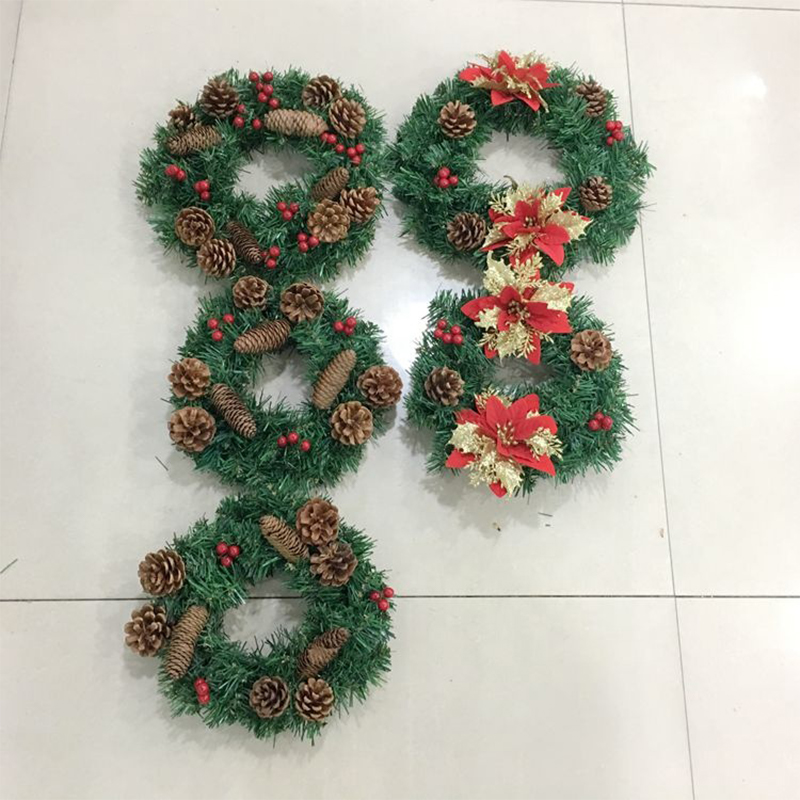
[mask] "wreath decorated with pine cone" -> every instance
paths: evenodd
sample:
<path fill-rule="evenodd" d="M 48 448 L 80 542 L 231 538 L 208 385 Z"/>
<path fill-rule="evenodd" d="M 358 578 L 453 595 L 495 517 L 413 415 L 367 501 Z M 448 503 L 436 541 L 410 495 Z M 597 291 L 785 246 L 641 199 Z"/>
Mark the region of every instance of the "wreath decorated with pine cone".
<path fill-rule="evenodd" d="M 175 714 L 199 714 L 209 727 L 239 722 L 261 739 L 286 731 L 314 739 L 333 712 L 348 708 L 355 699 L 363 700 L 389 669 L 391 629 L 389 612 L 394 594 L 383 575 L 368 560 L 373 543 L 359 531 L 341 522 L 337 508 L 325 497 L 299 498 L 264 491 L 222 501 L 214 521 L 202 521 L 163 549 L 147 554 L 139 566 L 139 579 L 150 600 L 134 611 L 125 627 L 125 644 L 141 656 L 160 658 L 160 686 Z M 303 622 L 293 630 L 281 629 L 251 649 L 230 639 L 224 629 L 224 613 L 246 602 L 249 588 L 271 576 L 281 576 L 308 606 Z"/>

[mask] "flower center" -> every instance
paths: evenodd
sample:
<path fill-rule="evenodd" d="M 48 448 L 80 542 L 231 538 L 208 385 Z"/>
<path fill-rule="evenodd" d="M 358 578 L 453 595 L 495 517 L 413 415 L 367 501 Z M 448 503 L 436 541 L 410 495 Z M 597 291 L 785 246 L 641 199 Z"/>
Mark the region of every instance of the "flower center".
<path fill-rule="evenodd" d="M 516 299 L 512 299 L 508 304 L 506 310 L 508 314 L 518 319 L 523 318 L 526 314 L 526 309 L 524 304 Z"/>
<path fill-rule="evenodd" d="M 507 422 L 497 426 L 497 432 L 498 440 L 504 445 L 509 446 L 515 442 L 516 440 L 513 426 L 511 422 Z"/>

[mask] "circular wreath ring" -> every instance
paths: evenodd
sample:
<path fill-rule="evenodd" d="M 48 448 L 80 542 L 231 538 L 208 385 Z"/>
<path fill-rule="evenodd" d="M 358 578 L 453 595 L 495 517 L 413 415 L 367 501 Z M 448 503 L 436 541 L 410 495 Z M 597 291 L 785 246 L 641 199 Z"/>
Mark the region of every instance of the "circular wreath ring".
<path fill-rule="evenodd" d="M 148 554 L 139 566 L 139 578 L 150 602 L 133 612 L 125 628 L 125 644 L 142 656 L 161 656 L 160 686 L 175 714 L 199 714 L 209 727 L 239 722 L 261 739 L 288 730 L 301 737 L 315 738 L 333 711 L 349 707 L 355 699 L 363 700 L 389 669 L 391 629 L 389 612 L 394 592 L 368 559 L 373 543 L 361 532 L 339 521 L 338 509 L 324 498 L 291 499 L 264 492 L 223 500 L 213 521 L 200 521 L 186 534 L 164 549 Z M 302 623 L 293 630 L 280 629 L 251 650 L 229 638 L 224 630 L 224 614 L 247 601 L 249 587 L 273 576 L 281 576 L 308 606 Z"/>
<path fill-rule="evenodd" d="M 422 95 L 400 128 L 393 151 L 395 171 L 394 194 L 409 207 L 405 224 L 408 231 L 438 254 L 448 258 L 467 256 L 482 269 L 484 250 L 499 249 L 516 263 L 536 253 L 542 257 L 541 271 L 546 278 L 557 278 L 581 258 L 603 263 L 612 261 L 616 249 L 627 241 L 636 227 L 645 181 L 652 171 L 644 147 L 634 141 L 629 130 L 618 120 L 614 97 L 597 83 L 567 68 L 549 65 L 536 55 L 515 57 L 502 50 L 484 66 L 471 65 L 440 84 L 431 95 Z M 527 196 L 504 184 L 493 185 L 480 179 L 478 162 L 482 146 L 489 141 L 494 131 L 540 137 L 557 152 L 564 182 Z"/>
<path fill-rule="evenodd" d="M 343 88 L 337 80 L 325 75 L 314 77 L 293 68 L 285 73 L 269 72 L 242 75 L 233 70 L 209 80 L 195 104 L 181 103 L 169 112 L 169 122 L 155 130 L 156 147 L 144 150 L 136 186 L 139 198 L 154 209 L 151 223 L 164 246 L 177 249 L 210 277 L 271 273 L 271 282 L 285 286 L 302 278 L 327 279 L 335 275 L 341 263 L 355 263 L 372 243 L 386 173 L 385 130 L 379 117 L 354 87 Z M 273 186 L 262 200 L 236 189 L 236 181 L 253 151 L 289 147 L 309 158 L 311 169 L 303 179 Z"/>
<path fill-rule="evenodd" d="M 383 363 L 378 326 L 362 319 L 343 299 L 307 283 L 294 283 L 279 293 L 258 276 L 244 276 L 224 293 L 202 300 L 198 316 L 180 350 L 181 360 L 174 363 L 169 376 L 175 410 L 169 420 L 170 437 L 176 446 L 193 457 L 198 468 L 212 471 L 225 481 L 248 485 L 312 487 L 333 484 L 345 471 L 357 469 L 367 440 L 386 429 L 386 413 L 399 401 L 403 387 L 398 372 Z M 283 402 L 264 402 L 250 390 L 265 353 L 273 353 L 291 345 L 307 360 L 311 398 L 297 409 Z"/>

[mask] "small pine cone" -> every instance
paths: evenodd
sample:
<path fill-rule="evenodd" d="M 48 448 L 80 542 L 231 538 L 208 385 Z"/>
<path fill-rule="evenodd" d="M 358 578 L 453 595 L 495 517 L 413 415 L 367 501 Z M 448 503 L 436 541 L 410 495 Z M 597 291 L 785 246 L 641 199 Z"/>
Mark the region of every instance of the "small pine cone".
<path fill-rule="evenodd" d="M 167 622 L 166 612 L 162 607 L 146 604 L 131 613 L 131 621 L 126 623 L 124 629 L 126 645 L 132 650 L 142 656 L 154 656 L 160 649 L 170 634 L 170 627 Z"/>
<path fill-rule="evenodd" d="M 487 225 L 483 216 L 470 212 L 463 212 L 458 214 L 447 223 L 447 239 L 456 250 L 463 252 L 473 252 L 483 244 L 487 234 Z"/>
<path fill-rule="evenodd" d="M 237 393 L 230 387 L 225 384 L 217 383 L 211 389 L 210 397 L 213 405 L 225 420 L 232 430 L 244 438 L 251 439 L 255 437 L 257 430 L 254 418 Z"/>
<path fill-rule="evenodd" d="M 334 692 L 327 682 L 322 679 L 312 677 L 300 684 L 297 690 L 294 703 L 296 712 L 308 722 L 319 723 L 331 713 L 335 701 Z"/>
<path fill-rule="evenodd" d="M 327 545 L 320 547 L 316 553 L 311 556 L 310 563 L 311 573 L 317 576 L 321 584 L 328 586 L 340 587 L 346 584 L 352 575 L 357 565 L 358 561 L 349 544 L 338 540 Z"/>
<path fill-rule="evenodd" d="M 279 677 L 264 676 L 255 681 L 251 688 L 249 699 L 250 705 L 260 719 L 268 719 L 278 717 L 286 710 L 289 700 L 289 690 L 287 684 Z"/>
<path fill-rule="evenodd" d="M 311 189 L 311 197 L 316 203 L 324 199 L 335 200 L 341 191 L 346 187 L 349 180 L 350 172 L 346 167 L 340 166 L 334 168 L 325 174 Z"/>
<path fill-rule="evenodd" d="M 291 285 L 281 293 L 280 310 L 292 324 L 315 319 L 322 313 L 324 306 L 324 298 L 322 292 L 314 285 L 302 281 Z"/>
<path fill-rule="evenodd" d="M 238 280 L 233 286 L 232 293 L 234 304 L 237 308 L 244 310 L 262 308 L 266 305 L 268 295 L 270 288 L 268 282 L 256 276 L 246 276 Z"/>
<path fill-rule="evenodd" d="M 167 140 L 166 145 L 167 150 L 174 156 L 184 156 L 209 149 L 221 143 L 223 138 L 216 127 L 207 125 L 198 125 Z"/>
<path fill-rule="evenodd" d="M 583 82 L 575 89 L 576 93 L 584 99 L 586 103 L 586 115 L 590 117 L 597 117 L 602 115 L 605 111 L 607 100 L 607 95 L 603 87 L 598 84 L 595 81 L 591 80 Z"/>
<path fill-rule="evenodd" d="M 169 647 L 165 661 L 165 670 L 171 678 L 178 679 L 184 676 L 190 667 L 197 641 L 208 620 L 209 612 L 204 606 L 195 605 L 188 607 L 173 629 Z"/>
<path fill-rule="evenodd" d="M 237 337 L 233 345 L 234 351 L 244 354 L 258 354 L 277 351 L 284 345 L 291 331 L 291 326 L 285 319 L 273 319 L 258 324 Z"/>
<path fill-rule="evenodd" d="M 337 657 L 342 647 L 346 644 L 350 637 L 350 631 L 342 627 L 338 627 L 326 631 L 312 641 L 299 657 L 297 668 L 299 676 L 304 679 L 316 676 L 332 661 Z"/>
<path fill-rule="evenodd" d="M 327 125 L 324 119 L 313 113 L 305 111 L 290 109 L 275 109 L 267 113 L 264 117 L 264 129 L 290 137 L 304 137 L 308 138 L 317 137 L 327 131 Z"/>
<path fill-rule="evenodd" d="M 313 107 L 323 107 L 341 96 L 341 91 L 339 85 L 336 80 L 326 75 L 320 75 L 310 80 L 306 85 L 302 91 L 301 98 L 303 105 Z"/>
<path fill-rule="evenodd" d="M 476 125 L 475 113 L 470 106 L 459 101 L 450 101 L 442 107 L 438 119 L 438 123 L 444 135 L 452 139 L 456 139 L 466 137 L 472 133 Z"/>
<path fill-rule="evenodd" d="M 307 220 L 309 233 L 325 243 L 334 243 L 346 238 L 351 223 L 351 219 L 347 209 L 338 203 L 327 199 L 322 199 L 310 213 Z"/>
<path fill-rule="evenodd" d="M 457 371 L 444 367 L 433 369 L 424 381 L 424 389 L 427 396 L 432 400 L 444 406 L 449 407 L 457 405 L 464 392 L 464 381 Z"/>
<path fill-rule="evenodd" d="M 584 330 L 575 334 L 571 341 L 571 360 L 583 371 L 601 371 L 608 367 L 613 357 L 613 350 L 610 341 L 600 330 Z"/>
<path fill-rule="evenodd" d="M 179 103 L 176 107 L 169 111 L 169 122 L 174 129 L 178 131 L 184 131 L 192 129 L 198 125 L 198 121 L 193 108 L 187 104 Z"/>
<path fill-rule="evenodd" d="M 233 115 L 239 103 L 239 95 L 235 88 L 223 77 L 217 77 L 209 80 L 201 94 L 200 103 L 205 113 L 216 119 L 224 119 Z"/>
<path fill-rule="evenodd" d="M 329 543 L 337 538 L 339 527 L 339 515 L 337 507 L 321 497 L 308 500 L 297 512 L 296 519 L 296 530 L 302 541 L 309 545 L 316 547 Z"/>
<path fill-rule="evenodd" d="M 374 187 L 361 187 L 352 189 L 345 189 L 341 192 L 338 203 L 346 209 L 353 223 L 358 224 L 362 224 L 368 221 L 375 213 L 381 202 Z"/>
<path fill-rule="evenodd" d="M 353 139 L 359 136 L 366 124 L 366 113 L 362 105 L 357 101 L 341 97 L 332 103 L 328 111 L 328 119 L 331 127 L 344 138 Z"/>
<path fill-rule="evenodd" d="M 212 238 L 215 231 L 215 224 L 213 219 L 204 209 L 196 207 L 188 207 L 181 210 L 176 217 L 174 226 L 175 232 L 181 242 L 191 247 L 199 247 Z"/>
<path fill-rule="evenodd" d="M 227 277 L 234 270 L 236 263 L 236 254 L 233 246 L 229 240 L 215 238 L 211 238 L 200 247 L 197 253 L 197 264 L 207 275 L 219 279 Z"/>
<path fill-rule="evenodd" d="M 348 381 L 351 373 L 356 363 L 356 354 L 354 350 L 348 348 L 334 356 L 321 372 L 314 385 L 312 393 L 312 404 L 319 409 L 329 408 Z"/>
<path fill-rule="evenodd" d="M 337 406 L 330 419 L 331 435 L 333 439 L 347 446 L 354 446 L 362 444 L 373 434 L 373 418 L 370 410 L 357 401 L 350 401 Z"/>
<path fill-rule="evenodd" d="M 594 176 L 587 179 L 579 188 L 579 193 L 582 206 L 585 210 L 591 212 L 605 210 L 611 203 L 613 195 L 613 188 L 601 176 Z"/>
<path fill-rule="evenodd" d="M 259 264 L 263 261 L 264 255 L 255 237 L 248 228 L 234 220 L 230 220 L 226 226 L 226 230 L 234 247 L 237 256 L 244 262 L 252 265 Z"/>
<path fill-rule="evenodd" d="M 368 403 L 374 407 L 383 408 L 395 405 L 399 402 L 402 392 L 402 381 L 396 370 L 387 365 L 376 365 L 371 367 L 359 376 L 357 384 Z"/>
<path fill-rule="evenodd" d="M 210 369 L 203 361 L 189 357 L 173 364 L 168 378 L 171 385 L 173 394 L 178 398 L 185 398 L 196 400 L 204 395 L 210 383 Z"/>
<path fill-rule="evenodd" d="M 192 453 L 202 452 L 210 443 L 213 439 L 216 431 L 216 424 L 212 415 L 202 408 L 192 406 L 188 406 L 175 411 L 171 416 L 169 422 L 169 433 L 173 442 L 179 449 Z"/>
<path fill-rule="evenodd" d="M 309 554 L 308 548 L 300 538 L 297 532 L 288 525 L 285 521 L 274 516 L 262 516 L 259 522 L 262 535 L 267 542 L 287 561 L 294 563 L 303 558 L 308 558 Z"/>
<path fill-rule="evenodd" d="M 159 596 L 171 595 L 177 593 L 184 584 L 186 573 L 185 564 L 179 553 L 170 549 L 163 549 L 147 554 L 138 567 L 138 576 L 143 590 L 150 595 Z"/>

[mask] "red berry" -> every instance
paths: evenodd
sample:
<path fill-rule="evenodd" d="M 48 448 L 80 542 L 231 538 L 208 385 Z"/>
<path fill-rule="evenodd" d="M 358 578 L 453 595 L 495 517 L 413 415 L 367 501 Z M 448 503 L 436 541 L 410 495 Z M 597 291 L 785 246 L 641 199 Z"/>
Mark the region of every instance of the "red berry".
<path fill-rule="evenodd" d="M 450 178 L 440 178 L 438 182 L 440 188 L 444 189 L 448 188 L 450 184 L 449 179 Z"/>
<path fill-rule="evenodd" d="M 608 120 L 605 124 L 605 129 L 610 132 L 611 131 L 615 130 L 616 126 L 616 122 L 612 120 Z"/>
<path fill-rule="evenodd" d="M 266 267 L 270 269 L 274 269 L 277 265 L 277 263 L 275 259 L 270 258 L 266 260 Z"/>
<path fill-rule="evenodd" d="M 389 600 L 384 599 L 380 599 L 377 604 L 378 608 L 381 612 L 385 612 L 389 610 L 390 606 Z"/>
<path fill-rule="evenodd" d="M 281 448 L 283 448 L 287 446 L 287 438 L 282 435 L 277 438 L 277 445 Z"/>
<path fill-rule="evenodd" d="M 220 556 L 226 555 L 229 549 L 228 545 L 224 541 L 220 541 L 215 548 L 216 553 Z"/>
<path fill-rule="evenodd" d="M 258 73 L 254 71 L 251 71 L 248 76 L 250 81 L 254 82 L 258 82 L 259 77 Z"/>
<path fill-rule="evenodd" d="M 351 328 L 355 328 L 357 324 L 357 319 L 353 316 L 349 316 L 345 321 L 346 326 Z"/>
<path fill-rule="evenodd" d="M 218 328 L 219 324 L 219 320 L 215 318 L 212 318 L 207 321 L 207 327 L 212 330 Z"/>
<path fill-rule="evenodd" d="M 608 146 L 612 146 L 614 144 L 615 140 L 613 136 L 610 136 L 606 138 L 606 143 Z"/>
<path fill-rule="evenodd" d="M 454 334 L 452 337 L 452 343 L 459 346 L 463 344 L 463 336 L 460 334 Z"/>
<path fill-rule="evenodd" d="M 446 328 L 448 324 L 447 320 L 442 318 L 443 319 L 439 319 L 437 323 L 437 327 L 442 329 Z"/>
<path fill-rule="evenodd" d="M 193 185 L 193 187 L 194 191 L 198 193 L 202 191 L 201 186 L 201 181 L 196 181 Z"/>
<path fill-rule="evenodd" d="M 212 340 L 217 341 L 217 342 L 222 340 L 224 335 L 222 331 L 220 330 L 214 330 L 211 335 Z"/>
<path fill-rule="evenodd" d="M 259 130 L 262 128 L 263 124 L 261 119 L 257 118 L 252 121 L 251 125 L 254 130 Z"/>
<path fill-rule="evenodd" d="M 221 566 L 227 568 L 231 566 L 233 562 L 232 558 L 228 555 L 224 555 L 219 560 Z"/>
<path fill-rule="evenodd" d="M 593 418 L 597 420 L 601 420 L 606 416 L 603 411 L 598 411 L 595 413 Z"/>
<path fill-rule="evenodd" d="M 598 431 L 601 426 L 601 422 L 594 418 L 588 421 L 587 427 L 592 431 Z"/>
<path fill-rule="evenodd" d="M 245 113 L 246 109 L 245 105 L 243 104 L 239 104 L 236 109 L 239 114 L 241 114 Z"/>
<path fill-rule="evenodd" d="M 208 191 L 204 191 L 200 193 L 199 198 L 202 202 L 208 202 L 211 198 L 211 193 Z"/>
<path fill-rule="evenodd" d="M 439 328 L 438 328 L 433 331 L 433 336 L 438 339 L 442 339 L 442 338 L 444 334 L 443 330 Z"/>
<path fill-rule="evenodd" d="M 295 445 L 299 440 L 299 436 L 296 431 L 291 431 L 288 435 L 287 439 L 290 444 Z"/>
<path fill-rule="evenodd" d="M 274 88 L 272 85 L 268 84 L 264 86 L 263 91 L 268 97 L 272 96 L 274 92 Z"/>
<path fill-rule="evenodd" d="M 438 170 L 437 175 L 440 178 L 446 178 L 450 176 L 451 172 L 448 167 L 443 167 Z"/>
<path fill-rule="evenodd" d="M 328 143 L 328 132 L 324 132 L 320 134 L 320 141 L 323 143 Z"/>
<path fill-rule="evenodd" d="M 392 598 L 395 594 L 395 590 L 391 587 L 385 587 L 383 590 L 383 596 L 386 598 Z"/>
<path fill-rule="evenodd" d="M 381 598 L 381 596 L 380 592 L 376 591 L 372 591 L 369 596 L 369 599 L 374 602 L 378 602 Z"/>
<path fill-rule="evenodd" d="M 457 334 L 461 334 L 462 330 L 460 326 L 456 324 L 457 325 L 453 325 L 450 329 L 450 332 L 455 335 Z"/>
<path fill-rule="evenodd" d="M 273 109 L 277 109 L 280 105 L 280 101 L 278 98 L 272 97 L 269 100 L 269 106 Z"/>
<path fill-rule="evenodd" d="M 449 184 L 453 186 L 458 185 L 459 181 L 459 180 L 458 176 L 450 176 L 448 180 Z"/>
<path fill-rule="evenodd" d="M 273 72 L 269 71 L 265 71 L 262 76 L 264 81 L 268 82 L 272 81 L 274 77 Z"/>
<path fill-rule="evenodd" d="M 615 120 L 615 128 L 619 130 L 620 129 L 622 129 L 623 125 L 622 121 L 617 120 L 616 122 Z"/>
<path fill-rule="evenodd" d="M 256 83 L 256 91 L 259 93 L 263 92 L 265 87 L 265 84 L 260 81 Z"/>
<path fill-rule="evenodd" d="M 444 332 L 442 336 L 442 339 L 445 344 L 451 344 L 453 340 L 453 338 L 452 334 L 448 332 Z"/>
<path fill-rule="evenodd" d="M 222 319 L 225 324 L 232 324 L 234 321 L 234 315 L 230 313 L 225 313 L 227 314 L 224 314 Z"/>
<path fill-rule="evenodd" d="M 267 102 L 268 98 L 268 97 L 262 90 L 257 96 L 257 98 L 258 102 L 263 103 Z"/>
<path fill-rule="evenodd" d="M 288 210 L 287 209 L 287 205 L 285 202 L 281 201 L 282 202 L 278 202 L 276 206 L 277 210 L 282 211 Z"/>
<path fill-rule="evenodd" d="M 348 156 L 348 157 L 352 158 L 353 157 L 357 154 L 356 148 L 352 146 L 349 146 L 346 151 Z"/>
<path fill-rule="evenodd" d="M 308 440 L 303 440 L 300 445 L 301 450 L 304 452 L 308 452 L 311 448 L 311 442 Z"/>
<path fill-rule="evenodd" d="M 293 214 L 289 211 L 287 210 L 282 212 L 282 217 L 285 221 L 289 221 L 293 218 Z"/>
<path fill-rule="evenodd" d="M 269 247 L 269 256 L 273 258 L 277 258 L 280 254 L 281 251 L 279 247 L 274 245 Z"/>
<path fill-rule="evenodd" d="M 186 178 L 187 176 L 186 172 L 182 169 L 179 169 L 175 177 L 179 182 L 183 182 Z"/>
<path fill-rule="evenodd" d="M 605 416 L 601 422 L 600 421 L 601 427 L 605 430 L 610 430 L 613 426 L 613 419 L 609 416 Z"/>
<path fill-rule="evenodd" d="M 235 127 L 239 129 L 243 128 L 245 123 L 244 119 L 240 116 L 235 116 L 232 123 Z"/>
<path fill-rule="evenodd" d="M 355 149 L 357 154 L 363 154 L 365 151 L 365 145 L 362 143 L 360 143 L 356 145 Z"/>
<path fill-rule="evenodd" d="M 341 320 L 337 320 L 333 322 L 332 326 L 335 332 L 342 332 L 344 329 L 344 324 Z"/>
<path fill-rule="evenodd" d="M 292 202 L 289 207 L 289 210 L 293 213 L 297 213 L 299 210 L 299 204 L 296 202 Z"/>
<path fill-rule="evenodd" d="M 201 695 L 203 696 L 198 696 L 198 703 L 203 706 L 207 705 L 210 701 L 210 696 L 208 695 Z"/>
<path fill-rule="evenodd" d="M 228 551 L 228 555 L 233 559 L 237 558 L 241 554 L 241 550 L 239 546 L 234 544 L 230 546 Z"/>
<path fill-rule="evenodd" d="M 202 686 L 208 687 L 208 685 L 203 677 L 198 677 L 194 682 L 194 687 L 197 691 L 201 685 Z"/>
<path fill-rule="evenodd" d="M 208 180 L 205 179 L 198 182 L 200 191 L 205 192 L 210 191 L 211 186 Z"/>
<path fill-rule="evenodd" d="M 344 334 L 349 337 L 353 335 L 354 333 L 354 328 L 349 327 L 345 327 Z"/>
<path fill-rule="evenodd" d="M 169 177 L 175 177 L 179 170 L 178 165 L 172 164 L 165 168 L 165 174 Z"/>
<path fill-rule="evenodd" d="M 308 237 L 307 233 L 300 231 L 302 232 L 298 232 L 297 237 L 298 242 L 302 242 L 307 241 Z"/>
<path fill-rule="evenodd" d="M 340 154 L 344 152 L 345 152 L 346 147 L 345 149 L 345 145 L 340 143 L 335 146 L 335 152 Z"/>
<path fill-rule="evenodd" d="M 310 236 L 307 241 L 308 241 L 309 246 L 313 248 L 319 245 L 319 240 L 318 238 L 314 236 Z"/>
<path fill-rule="evenodd" d="M 362 160 L 360 155 L 355 155 L 350 159 L 352 164 L 358 166 L 356 165 L 360 165 L 361 161 Z"/>
<path fill-rule="evenodd" d="M 326 140 L 328 144 L 334 145 L 337 143 L 337 139 L 334 133 L 329 133 L 327 134 L 326 135 Z"/>
<path fill-rule="evenodd" d="M 303 253 L 307 252 L 309 249 L 309 245 L 307 241 L 302 241 L 298 243 L 298 249 Z"/>
<path fill-rule="evenodd" d="M 613 135 L 614 139 L 618 141 L 622 141 L 624 138 L 624 133 L 621 129 L 617 129 L 614 133 Z"/>

